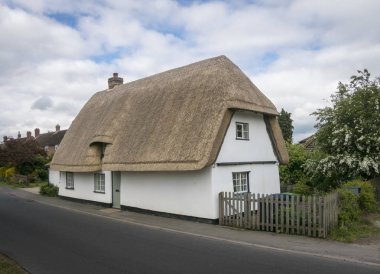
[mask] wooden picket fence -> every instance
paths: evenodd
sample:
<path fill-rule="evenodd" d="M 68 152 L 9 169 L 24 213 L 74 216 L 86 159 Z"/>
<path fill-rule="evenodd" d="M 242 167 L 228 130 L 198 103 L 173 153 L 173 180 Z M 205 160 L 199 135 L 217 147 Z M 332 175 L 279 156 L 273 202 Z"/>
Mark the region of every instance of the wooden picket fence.
<path fill-rule="evenodd" d="M 316 237 L 325 238 L 331 229 L 338 224 L 338 193 L 333 193 L 322 196 L 307 196 L 283 194 L 270 195 L 247 193 L 241 193 L 221 192 L 219 195 L 219 224 L 222 225 L 255 230 L 268 231 L 280 233 L 295 234 Z"/>

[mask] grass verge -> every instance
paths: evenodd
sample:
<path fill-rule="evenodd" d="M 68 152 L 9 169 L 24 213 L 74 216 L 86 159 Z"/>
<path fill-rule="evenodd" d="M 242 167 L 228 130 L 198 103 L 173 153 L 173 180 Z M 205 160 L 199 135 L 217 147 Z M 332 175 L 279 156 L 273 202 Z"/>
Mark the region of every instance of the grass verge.
<path fill-rule="evenodd" d="M 350 223 L 350 225 L 343 226 L 337 227 L 330 232 L 329 238 L 337 241 L 349 243 L 357 242 L 361 240 L 371 240 L 371 238 L 376 239 L 380 238 L 380 226 L 375 224 L 379 222 L 380 218 L 380 213 L 373 213 L 371 214 L 364 215 L 360 217 L 359 221 Z"/>
<path fill-rule="evenodd" d="M 0 273 L 5 274 L 24 274 L 29 273 L 26 271 L 14 261 L 5 255 L 1 253 L 0 254 Z"/>
<path fill-rule="evenodd" d="M 40 187 L 48 183 L 46 182 L 38 182 L 25 184 L 13 183 L 7 182 L 3 180 L 1 180 L 0 183 L 1 186 L 7 186 L 14 189 L 17 188 L 27 188 Z"/>

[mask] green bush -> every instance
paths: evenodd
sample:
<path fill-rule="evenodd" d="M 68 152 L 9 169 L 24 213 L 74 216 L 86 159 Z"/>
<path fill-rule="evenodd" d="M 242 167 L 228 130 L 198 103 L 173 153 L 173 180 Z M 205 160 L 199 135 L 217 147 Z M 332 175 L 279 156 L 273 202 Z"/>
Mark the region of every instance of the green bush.
<path fill-rule="evenodd" d="M 279 167 L 280 173 L 280 179 L 281 185 L 293 185 L 297 183 L 306 181 L 306 175 L 303 166 L 308 158 L 308 153 L 302 145 L 296 144 L 291 144 L 287 143 L 287 147 L 289 155 L 289 163 L 286 165 L 282 165 Z"/>
<path fill-rule="evenodd" d="M 42 168 L 39 168 L 34 171 L 37 173 L 37 174 L 40 180 L 45 181 L 49 180 L 48 179 L 48 172 L 47 170 Z"/>
<path fill-rule="evenodd" d="M 43 195 L 47 196 L 54 197 L 58 195 L 58 191 L 59 189 L 58 187 L 51 184 L 48 184 L 41 186 L 40 190 L 40 194 Z"/>
<path fill-rule="evenodd" d="M 360 187 L 361 190 L 358 199 L 358 203 L 361 210 L 365 212 L 375 212 L 377 208 L 377 203 L 375 195 L 375 190 L 371 183 L 370 183 L 366 181 L 357 180 L 353 180 L 355 181 L 348 182 L 343 185 L 343 187 L 356 186 Z"/>
<path fill-rule="evenodd" d="M 295 184 L 293 190 L 294 193 L 302 195 L 310 195 L 314 194 L 313 188 L 302 182 L 299 182 Z"/>
<path fill-rule="evenodd" d="M 39 182 L 39 178 L 38 175 L 36 171 L 35 171 L 31 172 L 31 173 L 27 175 L 29 183 L 33 183 L 32 184 L 37 182 L 38 180 Z"/>
<path fill-rule="evenodd" d="M 358 201 L 358 196 L 357 196 L 350 191 L 346 189 L 340 189 L 338 190 L 339 194 L 339 205 L 340 211 L 338 216 L 338 220 L 341 227 L 346 226 L 358 221 L 360 214 L 360 209 Z"/>
<path fill-rule="evenodd" d="M 9 167 L 11 168 L 7 168 L 5 172 L 5 178 L 9 179 L 10 178 L 14 175 L 15 175 L 16 171 L 15 167 Z"/>
<path fill-rule="evenodd" d="M 0 178 L 5 178 L 5 173 L 7 169 L 7 167 L 0 167 Z"/>

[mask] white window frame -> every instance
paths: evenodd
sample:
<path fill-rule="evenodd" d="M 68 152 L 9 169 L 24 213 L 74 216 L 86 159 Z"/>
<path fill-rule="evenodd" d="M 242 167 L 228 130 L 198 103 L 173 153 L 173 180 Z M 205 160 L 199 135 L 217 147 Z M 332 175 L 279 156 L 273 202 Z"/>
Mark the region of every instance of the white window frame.
<path fill-rule="evenodd" d="M 94 192 L 99 193 L 105 193 L 105 174 L 103 173 L 95 173 L 94 176 Z"/>
<path fill-rule="evenodd" d="M 249 192 L 249 171 L 246 171 L 242 172 L 232 172 L 233 190 L 236 193 Z"/>
<path fill-rule="evenodd" d="M 239 140 L 249 140 L 249 124 L 247 123 L 240 122 L 236 122 L 236 139 Z"/>
<path fill-rule="evenodd" d="M 74 173 L 70 172 L 66 172 L 66 189 L 74 189 Z"/>

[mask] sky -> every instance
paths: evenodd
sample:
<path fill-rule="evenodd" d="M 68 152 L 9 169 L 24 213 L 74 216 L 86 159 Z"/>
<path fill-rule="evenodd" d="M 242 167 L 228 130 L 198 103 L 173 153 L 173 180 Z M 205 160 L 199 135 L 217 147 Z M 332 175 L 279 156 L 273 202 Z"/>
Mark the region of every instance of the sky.
<path fill-rule="evenodd" d="M 17 136 L 19 130 L 22 136 L 38 127 L 43 132 L 54 131 L 57 123 L 64 129 L 68 128 L 82 107 L 94 93 L 107 88 L 107 80 L 115 71 L 128 82 L 170 69 L 224 54 L 241 68 L 250 79 L 275 105 L 279 111 L 283 108 L 292 114 L 295 142 L 315 133 L 315 117 L 309 114 L 328 105 L 330 95 L 335 92 L 339 81 L 347 83 L 358 70 L 368 69 L 374 77 L 380 75 L 380 0 L 326 0 L 310 1 L 306 0 L 202 1 L 141 0 L 137 1 L 99 0 L 90 1 L 72 0 L 0 0 L 0 136 Z"/>

